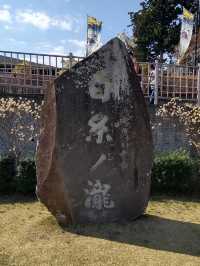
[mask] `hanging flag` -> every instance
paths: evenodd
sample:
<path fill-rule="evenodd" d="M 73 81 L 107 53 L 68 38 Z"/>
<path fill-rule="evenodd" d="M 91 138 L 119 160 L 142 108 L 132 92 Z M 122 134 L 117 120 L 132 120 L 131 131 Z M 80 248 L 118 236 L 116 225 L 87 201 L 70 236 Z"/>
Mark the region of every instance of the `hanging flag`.
<path fill-rule="evenodd" d="M 188 48 L 190 44 L 193 32 L 194 20 L 194 15 L 187 10 L 188 9 L 183 8 L 182 24 L 180 37 L 179 54 L 179 62 L 184 55 Z"/>
<path fill-rule="evenodd" d="M 96 18 L 89 16 L 88 15 L 87 22 L 87 50 L 86 54 L 87 56 L 91 54 L 100 48 L 101 44 L 101 36 L 102 22 L 97 20 Z"/>

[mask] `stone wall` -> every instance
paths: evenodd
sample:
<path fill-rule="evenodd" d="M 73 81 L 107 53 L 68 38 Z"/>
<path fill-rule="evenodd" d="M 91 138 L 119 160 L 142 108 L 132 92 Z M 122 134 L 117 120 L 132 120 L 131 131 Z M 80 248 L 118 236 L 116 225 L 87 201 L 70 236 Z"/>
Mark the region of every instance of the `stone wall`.
<path fill-rule="evenodd" d="M 22 151 L 21 150 L 22 145 L 20 141 L 18 142 L 14 141 L 17 140 L 11 134 L 11 130 L 14 129 L 13 122 L 14 121 L 16 121 L 14 115 L 12 115 L 11 118 L 6 118 L 0 117 L 0 156 L 4 156 L 8 154 L 12 147 L 20 148 L 16 150 Z M 23 147 L 24 153 L 19 157 L 22 159 L 28 158 L 32 158 L 36 155 L 35 154 L 37 139 L 31 138 L 31 139 L 27 141 L 27 144 Z M 27 114 L 28 115 L 24 115 L 22 119 L 24 123 L 24 125 L 32 125 L 32 116 Z M 39 105 L 40 105 L 42 100 L 41 97 L 30 97 L 27 99 L 32 100 L 33 100 Z M 39 126 L 40 125 L 36 124 L 37 126 L 37 130 L 39 130 Z M 24 130 L 25 135 L 27 136 L 26 132 Z M 16 99 L 20 97 L 15 97 Z M 5 96 L 2 98 L 6 98 Z"/>
<path fill-rule="evenodd" d="M 157 109 L 153 106 L 148 106 L 148 108 L 150 115 L 152 127 L 152 131 L 154 143 L 154 153 L 171 151 L 179 149 L 185 149 L 189 151 L 190 151 L 190 148 L 187 136 L 186 135 L 182 126 L 176 121 L 172 119 L 163 119 L 156 116 L 156 111 Z M 0 124 L 0 154 L 6 154 L 9 148 L 9 135 L 5 129 L 6 127 L 6 123 L 2 124 Z M 26 154 L 29 156 L 34 154 L 34 152 L 37 140 L 33 140 L 35 141 L 29 145 L 26 150 Z"/>
<path fill-rule="evenodd" d="M 190 151 L 190 147 L 188 138 L 185 132 L 183 127 L 177 120 L 170 118 L 166 119 L 156 116 L 156 112 L 158 108 L 151 106 L 152 107 L 148 107 L 150 115 L 151 122 L 152 128 L 152 132 L 154 144 L 154 151 L 155 153 L 172 151 L 176 150 L 183 149 Z"/>

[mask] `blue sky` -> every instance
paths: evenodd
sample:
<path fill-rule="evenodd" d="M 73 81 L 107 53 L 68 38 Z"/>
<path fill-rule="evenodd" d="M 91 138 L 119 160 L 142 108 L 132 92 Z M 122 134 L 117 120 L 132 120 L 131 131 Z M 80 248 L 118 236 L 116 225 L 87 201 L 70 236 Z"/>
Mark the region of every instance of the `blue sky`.
<path fill-rule="evenodd" d="M 0 0 L 0 34 L 1 38 L 0 45 L 0 50 L 44 53 L 59 54 L 67 54 L 71 51 L 78 56 L 82 55 L 85 51 L 86 27 L 86 20 L 87 14 L 98 18 L 98 19 L 103 21 L 102 40 L 103 43 L 115 36 L 122 31 L 127 30 L 127 26 L 129 23 L 128 12 L 132 10 L 136 11 L 139 7 L 140 0 L 98 0 L 14 0 Z"/>

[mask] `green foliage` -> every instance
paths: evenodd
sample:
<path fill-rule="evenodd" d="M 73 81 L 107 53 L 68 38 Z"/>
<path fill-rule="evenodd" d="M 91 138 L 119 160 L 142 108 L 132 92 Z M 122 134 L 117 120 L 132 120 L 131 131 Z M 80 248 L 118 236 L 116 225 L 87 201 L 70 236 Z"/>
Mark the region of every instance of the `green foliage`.
<path fill-rule="evenodd" d="M 182 0 L 172 0 L 168 1 L 162 0 L 146 0 L 141 3 L 141 10 L 135 13 L 131 12 L 131 21 L 133 29 L 134 38 L 136 42 L 137 46 L 135 52 L 137 58 L 142 61 L 153 60 L 159 56 L 162 61 L 164 52 L 170 54 L 174 52 L 174 47 L 178 44 L 180 35 L 180 29 L 181 23 L 180 16 L 182 13 L 182 5 L 194 13 L 196 9 L 196 5 L 197 1 L 193 0 L 192 1 Z"/>
<path fill-rule="evenodd" d="M 14 190 L 14 180 L 16 173 L 16 162 L 14 158 L 12 157 L 8 157 L 0 160 L 0 193 L 3 194 L 9 194 L 13 192 Z"/>
<path fill-rule="evenodd" d="M 11 157 L 7 157 L 0 160 L 0 193 L 1 195 L 5 195 L 13 193 L 17 193 L 27 195 L 33 195 L 35 194 L 36 182 L 36 171 L 35 162 L 31 160 L 21 161 L 18 163 L 18 167 L 16 167 L 16 162 L 15 158 Z"/>
<path fill-rule="evenodd" d="M 154 162 L 152 174 L 152 193 L 171 193 L 175 194 L 178 193 L 190 194 L 198 191 L 200 196 L 200 186 L 199 165 L 199 161 L 191 158 L 187 152 L 183 151 L 177 151 L 166 154 L 162 154 L 155 157 Z"/>
<path fill-rule="evenodd" d="M 195 193 L 200 196 L 200 184 L 199 165 L 199 161 L 190 157 L 188 153 L 184 151 L 178 151 L 169 153 L 158 155 L 154 158 L 154 163 L 152 173 L 152 193 L 179 194 L 190 194 Z M 35 162 L 31 160 L 21 161 L 18 166 L 16 172 L 16 166 L 15 159 L 8 157 L 0 160 L 0 194 L 4 194 L 17 193 L 27 195 L 35 195 L 36 181 L 36 171 Z"/>
<path fill-rule="evenodd" d="M 30 160 L 25 160 L 27 161 L 21 161 L 18 170 L 18 174 L 16 175 L 15 182 L 15 188 L 17 193 L 28 194 L 33 194 L 35 193 L 36 183 L 36 171 L 35 162 Z"/>

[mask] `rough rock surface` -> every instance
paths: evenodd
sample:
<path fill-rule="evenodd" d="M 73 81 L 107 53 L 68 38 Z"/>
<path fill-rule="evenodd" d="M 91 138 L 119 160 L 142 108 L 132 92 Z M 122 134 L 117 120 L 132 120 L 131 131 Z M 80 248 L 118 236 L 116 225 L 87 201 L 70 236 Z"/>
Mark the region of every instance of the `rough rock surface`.
<path fill-rule="evenodd" d="M 56 217 L 61 224 L 75 223 L 98 223 L 111 222 L 130 219 L 134 219 L 143 213 L 148 203 L 150 187 L 150 175 L 152 163 L 152 139 L 149 119 L 139 82 L 133 69 L 131 60 L 124 45 L 119 39 L 115 38 L 109 42 L 99 50 L 75 66 L 69 71 L 63 73 L 48 89 L 47 96 L 42 119 L 43 123 L 37 155 L 37 175 L 38 179 L 37 194 L 40 199 Z"/>

